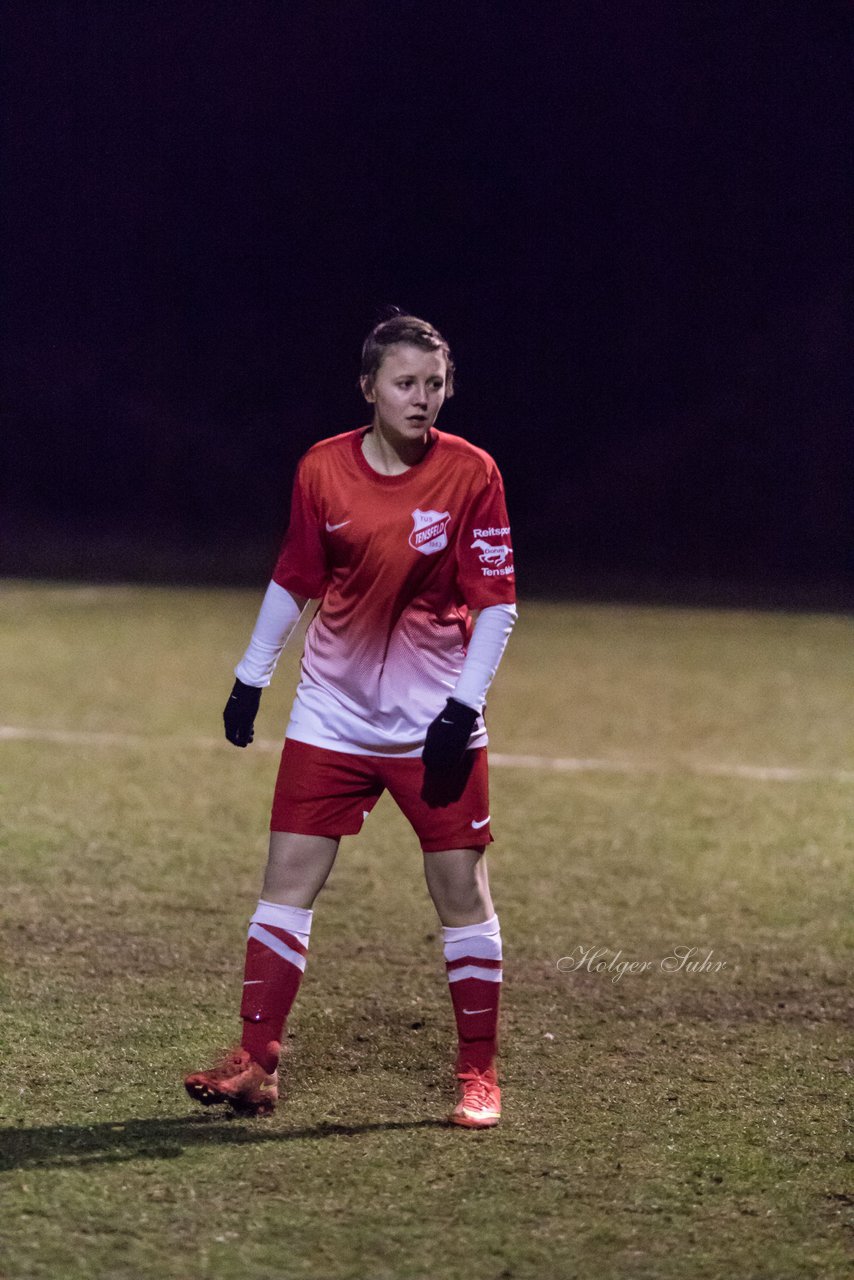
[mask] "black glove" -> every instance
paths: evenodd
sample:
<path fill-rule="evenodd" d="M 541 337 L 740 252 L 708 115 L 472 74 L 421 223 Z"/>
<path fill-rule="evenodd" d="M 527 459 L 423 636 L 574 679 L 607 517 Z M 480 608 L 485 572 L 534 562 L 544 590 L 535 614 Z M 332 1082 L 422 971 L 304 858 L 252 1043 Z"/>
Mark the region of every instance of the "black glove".
<path fill-rule="evenodd" d="M 471 732 L 478 717 L 478 711 L 450 697 L 444 709 L 430 725 L 427 731 L 422 757 L 426 769 L 437 772 L 449 772 L 459 765 L 465 753 Z"/>
<path fill-rule="evenodd" d="M 237 679 L 223 712 L 226 739 L 234 745 L 243 748 L 254 740 L 254 723 L 258 710 L 262 692 L 261 688 L 249 686 Z"/>

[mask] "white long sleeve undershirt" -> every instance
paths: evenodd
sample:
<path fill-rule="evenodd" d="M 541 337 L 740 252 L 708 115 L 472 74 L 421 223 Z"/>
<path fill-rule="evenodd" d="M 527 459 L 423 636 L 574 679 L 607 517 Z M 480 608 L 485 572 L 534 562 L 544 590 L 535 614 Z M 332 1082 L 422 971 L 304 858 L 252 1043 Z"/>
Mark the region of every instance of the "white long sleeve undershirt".
<path fill-rule="evenodd" d="M 235 669 L 235 675 L 245 684 L 261 688 L 268 687 L 279 658 L 306 605 L 272 580 L 268 587 L 247 649 Z M 484 608 L 476 620 L 466 656 L 452 697 L 480 712 L 517 617 L 516 607 L 512 604 L 499 604 Z"/>
<path fill-rule="evenodd" d="M 301 603 L 287 590 L 272 580 L 268 587 L 247 649 L 235 669 L 235 675 L 245 684 L 261 688 L 268 687 L 282 651 L 301 616 L 305 603 Z"/>
<path fill-rule="evenodd" d="M 458 701 L 481 713 L 487 692 L 495 675 L 511 632 L 518 616 L 515 604 L 499 604 L 484 608 L 476 619 L 463 666 L 452 696 Z"/>

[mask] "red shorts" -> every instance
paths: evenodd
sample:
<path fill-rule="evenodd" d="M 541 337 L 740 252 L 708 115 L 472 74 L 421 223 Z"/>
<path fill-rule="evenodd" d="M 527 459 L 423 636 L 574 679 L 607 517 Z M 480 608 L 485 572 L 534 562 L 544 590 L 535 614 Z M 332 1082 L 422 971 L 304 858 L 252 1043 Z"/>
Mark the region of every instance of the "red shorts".
<path fill-rule="evenodd" d="M 461 848 L 481 848 L 492 842 L 489 823 L 487 748 L 468 750 L 460 769 L 442 778 L 426 773 L 420 757 L 391 757 L 343 753 L 287 739 L 284 745 L 275 788 L 270 825 L 271 830 L 333 837 L 356 834 L 386 788 L 414 829 L 424 852 Z"/>

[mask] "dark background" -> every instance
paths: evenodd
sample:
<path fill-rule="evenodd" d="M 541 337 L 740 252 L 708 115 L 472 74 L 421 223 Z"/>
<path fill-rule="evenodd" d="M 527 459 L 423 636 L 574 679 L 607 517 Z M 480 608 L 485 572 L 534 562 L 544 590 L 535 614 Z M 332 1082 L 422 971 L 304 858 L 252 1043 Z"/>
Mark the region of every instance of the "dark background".
<path fill-rule="evenodd" d="M 852 599 L 854 458 L 851 440 L 847 117 L 851 107 L 849 4 L 587 0 L 577 3 L 323 3 L 33 0 L 4 8 L 2 572 L 264 582 L 277 551 L 294 461 L 315 439 L 360 425 L 370 417 L 355 389 L 360 343 L 383 303 L 396 303 L 432 320 L 451 342 L 459 368 L 459 390 L 438 423 L 491 451 L 505 474 L 523 589 L 606 595 L 648 594 L 837 604 Z"/>

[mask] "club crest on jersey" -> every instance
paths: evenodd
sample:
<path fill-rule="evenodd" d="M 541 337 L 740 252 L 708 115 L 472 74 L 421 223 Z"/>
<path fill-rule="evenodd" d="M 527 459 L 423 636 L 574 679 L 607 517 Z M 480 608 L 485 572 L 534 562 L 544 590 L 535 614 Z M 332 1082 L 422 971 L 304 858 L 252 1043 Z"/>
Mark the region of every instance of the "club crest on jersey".
<path fill-rule="evenodd" d="M 425 555 L 435 554 L 448 546 L 447 527 L 451 518 L 449 512 L 440 513 L 434 510 L 424 511 L 418 508 L 411 513 L 414 525 L 408 540 L 411 547 Z"/>

